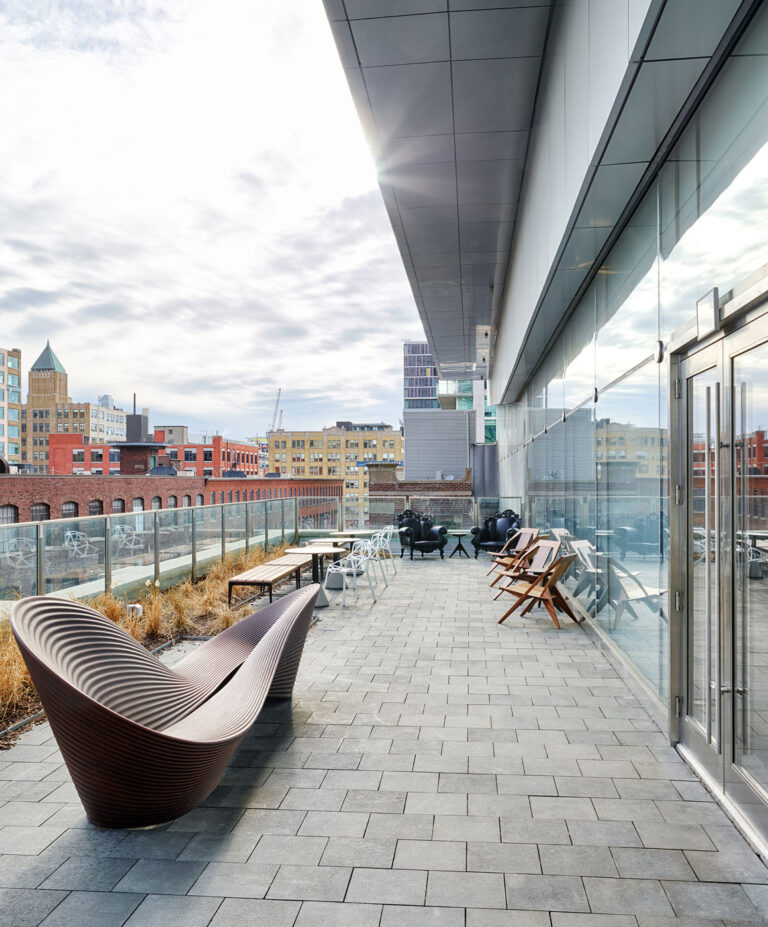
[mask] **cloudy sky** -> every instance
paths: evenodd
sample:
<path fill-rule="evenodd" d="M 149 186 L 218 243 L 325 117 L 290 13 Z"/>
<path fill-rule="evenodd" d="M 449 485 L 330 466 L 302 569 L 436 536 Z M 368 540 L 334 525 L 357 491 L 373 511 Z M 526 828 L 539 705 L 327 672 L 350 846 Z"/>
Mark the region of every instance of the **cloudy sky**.
<path fill-rule="evenodd" d="M 285 428 L 314 428 L 342 419 L 399 421 L 402 407 L 402 340 L 424 336 L 378 190 L 373 170 L 320 0 L 267 3 L 257 0 L 0 0 L 0 346 L 22 348 L 25 371 L 49 340 L 68 371 L 72 398 L 86 400 L 107 391 L 126 407 L 134 390 L 140 405 L 152 408 L 152 423 L 188 423 L 194 431 L 217 429 L 232 436 L 262 433 L 271 420 L 277 388 L 281 386 Z"/>

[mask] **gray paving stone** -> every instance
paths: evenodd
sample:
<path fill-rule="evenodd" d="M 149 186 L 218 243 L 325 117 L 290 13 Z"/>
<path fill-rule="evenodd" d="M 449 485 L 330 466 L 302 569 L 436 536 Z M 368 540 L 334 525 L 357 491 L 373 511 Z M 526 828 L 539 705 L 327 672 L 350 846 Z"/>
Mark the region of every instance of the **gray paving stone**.
<path fill-rule="evenodd" d="M 11 825 L 36 826 L 41 824 L 51 817 L 61 806 L 54 803 L 43 803 L 28 801 L 20 801 L 10 800 L 0 807 L 0 826 Z"/>
<path fill-rule="evenodd" d="M 8 825 L 0 828 L 0 854 L 37 855 L 62 835 L 66 828 L 58 827 L 52 827 L 44 825 L 38 826 Z"/>
<path fill-rule="evenodd" d="M 467 850 L 466 844 L 462 842 L 434 840 L 406 840 L 402 839 L 397 841 L 397 846 L 394 858 L 393 867 L 403 869 L 447 870 L 460 871 L 466 870 Z"/>
<path fill-rule="evenodd" d="M 388 868 L 392 866 L 396 843 L 395 838 L 379 838 L 369 837 L 363 838 L 331 837 L 328 841 L 320 862 L 324 866 L 339 866 L 375 868 Z"/>
<path fill-rule="evenodd" d="M 336 789 L 376 790 L 381 786 L 382 773 L 375 770 L 358 770 L 350 771 L 335 769 L 329 769 L 323 782 L 323 788 Z"/>
<path fill-rule="evenodd" d="M 467 846 L 467 870 L 477 872 L 541 873 L 538 848 L 533 844 L 513 843 L 479 842 L 469 842 Z"/>
<path fill-rule="evenodd" d="M 501 838 L 503 842 L 520 843 L 561 844 L 567 844 L 571 842 L 565 821 L 553 820 L 531 820 L 511 818 L 501 818 Z"/>
<path fill-rule="evenodd" d="M 617 877 L 618 873 L 611 852 L 607 847 L 597 846 L 556 846 L 548 845 L 539 847 L 542 872 L 546 874 Z"/>
<path fill-rule="evenodd" d="M 317 811 L 308 812 L 298 832 L 302 836 L 323 836 L 362 837 L 365 833 L 369 817 L 368 813 L 342 812 L 328 812 Z"/>
<path fill-rule="evenodd" d="M 364 868 L 356 868 L 353 872 L 347 893 L 346 901 L 365 903 L 388 904 L 394 899 L 405 905 L 424 905 L 427 877 L 426 871 L 404 870 L 391 870 Z"/>
<path fill-rule="evenodd" d="M 70 893 L 41 923 L 45 927 L 81 927 L 92 924 L 101 927 L 120 927 L 143 900 L 142 894 L 76 891 Z"/>
<path fill-rule="evenodd" d="M 558 796 L 558 791 L 555 784 L 554 777 L 550 776 L 524 775 L 497 775 L 498 793 L 509 795 L 517 795 Z"/>
<path fill-rule="evenodd" d="M 587 798 L 570 798 L 531 796 L 530 801 L 533 818 L 584 820 L 596 820 L 596 814 L 591 800 Z"/>
<path fill-rule="evenodd" d="M 299 901 L 279 901 L 250 899 L 227 898 L 222 902 L 210 924 L 210 927 L 244 927 L 244 925 L 265 925 L 265 927 L 293 927 L 301 906 Z"/>
<path fill-rule="evenodd" d="M 609 846 L 619 846 L 641 847 L 642 843 L 635 826 L 632 822 L 622 821 L 569 821 L 568 825 L 571 841 L 574 845 Z"/>
<path fill-rule="evenodd" d="M 401 814 L 371 813 L 365 833 L 366 838 L 371 837 L 389 837 L 409 839 L 431 839 L 433 832 L 434 816 L 427 814 Z"/>
<path fill-rule="evenodd" d="M 436 907 L 421 907 L 402 905 L 389 905 L 385 904 L 382 909 L 380 927 L 465 927 L 464 908 Z"/>
<path fill-rule="evenodd" d="M 467 795 L 460 793 L 455 794 L 432 792 L 408 792 L 406 801 L 405 812 L 409 814 L 462 815 L 467 813 Z"/>
<path fill-rule="evenodd" d="M 636 927 L 637 921 L 633 915 L 589 914 L 580 914 L 552 912 L 552 927 Z"/>
<path fill-rule="evenodd" d="M 695 877 L 682 851 L 674 849 L 655 849 L 615 848 L 612 853 L 621 878 L 658 879 L 695 881 Z"/>
<path fill-rule="evenodd" d="M 182 860 L 193 860 L 229 862 L 246 862 L 249 858 L 255 847 L 259 838 L 254 836 L 231 834 L 200 834 L 194 836 L 186 845 L 178 858 Z"/>
<path fill-rule="evenodd" d="M 462 872 L 450 872 L 430 871 L 427 884 L 426 904 L 440 906 L 486 908 L 506 908 L 504 876 L 500 873 Z"/>
<path fill-rule="evenodd" d="M 341 810 L 345 811 L 372 812 L 402 814 L 405 808 L 406 792 L 400 792 L 364 790 L 349 790 L 346 794 Z"/>
<path fill-rule="evenodd" d="M 305 901 L 302 906 L 294 927 L 378 927 L 381 915 L 381 906 L 376 904 L 363 904 Z"/>
<path fill-rule="evenodd" d="M 328 841 L 326 837 L 263 835 L 250 856 L 247 862 L 259 864 L 274 864 L 317 865 L 326 847 Z"/>
<path fill-rule="evenodd" d="M 280 806 L 280 810 L 339 811 L 347 794 L 346 790 L 340 789 L 321 788 L 317 789 L 290 788 Z"/>
<path fill-rule="evenodd" d="M 263 898 L 272 882 L 278 870 L 278 865 L 227 863 L 213 862 L 208 864 L 187 894 L 223 897 Z"/>
<path fill-rule="evenodd" d="M 307 815 L 303 810 L 282 810 L 248 809 L 243 814 L 232 832 L 239 835 L 255 836 L 257 837 L 263 834 L 294 835 L 298 832 Z"/>
<path fill-rule="evenodd" d="M 46 852 L 38 856 L 15 856 L 7 855 L 0 858 L 0 888 L 33 888 L 37 887 L 59 868 L 66 859 L 66 855 L 62 855 L 54 851 Z"/>
<path fill-rule="evenodd" d="M 557 910 L 565 912 L 588 912 L 589 906 L 582 882 L 578 877 L 558 875 L 529 875 L 508 873 L 505 877 L 506 883 L 507 905 L 510 909 L 531 910 Z"/>
<path fill-rule="evenodd" d="M 269 889 L 267 897 L 271 899 L 330 901 L 343 901 L 352 871 L 351 867 L 281 865 Z"/>
<path fill-rule="evenodd" d="M 207 927 L 221 902 L 221 898 L 211 898 L 170 895 L 148 895 L 141 903 L 126 922 L 126 927 L 156 927 L 160 924 L 182 924 L 186 927 Z"/>
<path fill-rule="evenodd" d="M 436 815 L 434 821 L 433 840 L 493 842 L 500 840 L 500 827 L 499 818 L 487 816 Z"/>
<path fill-rule="evenodd" d="M 63 862 L 39 887 L 46 889 L 54 889 L 92 891 L 110 891 L 136 863 L 134 859 L 79 857 L 73 856 Z M 0 869 L 5 868 L 5 858 L 0 865 Z"/>
<path fill-rule="evenodd" d="M 66 893 L 62 891 L 38 891 L 22 888 L 0 888 L 0 927 L 35 927 L 66 897 Z"/>
<path fill-rule="evenodd" d="M 712 883 L 663 882 L 664 888 L 676 913 L 685 916 L 736 918 L 741 917 L 754 917 L 757 912 L 755 907 L 742 887 L 737 885 Z"/>
<path fill-rule="evenodd" d="M 669 916 L 675 914 L 660 881 L 654 880 L 598 878 L 585 877 L 583 881 L 591 909 L 595 913 L 618 914 L 645 914 Z"/>
<path fill-rule="evenodd" d="M 503 911 L 497 910 L 467 908 L 466 913 L 466 927 L 550 927 L 550 917 L 548 913 L 543 911 L 534 911 L 512 910 Z"/>
<path fill-rule="evenodd" d="M 114 891 L 123 892 L 134 892 L 150 894 L 185 894 L 200 875 L 206 864 L 200 861 L 156 860 L 139 860 L 114 887 Z"/>

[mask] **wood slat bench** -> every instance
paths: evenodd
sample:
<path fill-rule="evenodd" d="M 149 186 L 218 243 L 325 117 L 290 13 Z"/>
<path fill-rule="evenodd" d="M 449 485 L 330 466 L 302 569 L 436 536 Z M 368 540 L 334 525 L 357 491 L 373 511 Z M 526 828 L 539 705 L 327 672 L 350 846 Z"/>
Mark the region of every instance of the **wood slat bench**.
<path fill-rule="evenodd" d="M 261 592 L 268 588 L 270 602 L 272 602 L 274 585 L 295 573 L 296 583 L 296 589 L 300 588 L 300 573 L 302 568 L 310 564 L 312 559 L 310 554 L 286 554 L 269 562 L 255 567 L 242 573 L 230 578 L 228 582 L 228 604 L 231 606 L 233 586 L 258 586 Z M 250 600 L 250 597 L 239 603 L 241 605 Z"/>

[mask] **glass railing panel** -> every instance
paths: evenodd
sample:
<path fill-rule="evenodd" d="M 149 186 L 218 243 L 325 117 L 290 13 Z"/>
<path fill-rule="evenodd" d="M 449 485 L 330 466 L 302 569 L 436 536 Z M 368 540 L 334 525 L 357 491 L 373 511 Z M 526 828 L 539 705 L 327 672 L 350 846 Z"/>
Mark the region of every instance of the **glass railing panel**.
<path fill-rule="evenodd" d="M 298 514 L 299 532 L 302 537 L 311 535 L 313 532 L 322 534 L 339 529 L 339 504 L 337 499 L 324 497 L 299 497 L 298 501 Z"/>
<path fill-rule="evenodd" d="M 192 533 L 193 511 L 190 507 L 180 509 L 160 510 L 156 512 L 157 522 L 158 560 L 160 587 L 164 589 L 190 578 L 192 574 Z"/>
<path fill-rule="evenodd" d="M 366 527 L 378 528 L 397 524 L 396 517 L 408 508 L 406 496 L 396 497 L 389 496 L 382 498 L 378 498 L 372 495 L 369 498 L 369 515 Z"/>
<path fill-rule="evenodd" d="M 267 520 L 269 540 L 269 546 L 273 547 L 281 544 L 283 531 L 282 524 L 282 509 L 281 504 L 282 500 L 267 500 Z"/>
<path fill-rule="evenodd" d="M 224 525 L 227 553 L 231 554 L 240 552 L 245 550 L 246 523 L 245 523 L 246 503 L 233 503 L 224 505 Z"/>
<path fill-rule="evenodd" d="M 247 503 L 248 521 L 248 539 L 250 548 L 259 547 L 264 547 L 265 543 L 265 526 L 266 522 L 265 507 L 265 501 L 255 501 Z"/>
<path fill-rule="evenodd" d="M 474 510 L 473 499 L 468 496 L 449 496 L 412 496 L 410 508 L 422 515 L 427 515 L 434 525 L 442 525 L 450 529 L 472 528 L 474 521 Z"/>
<path fill-rule="evenodd" d="M 85 518 L 48 521 L 43 523 L 43 548 L 45 587 L 45 594 L 66 591 L 76 597 L 85 597 L 105 592 L 105 520 L 101 518 Z"/>
<path fill-rule="evenodd" d="M 25 596 L 38 594 L 37 581 L 37 524 L 22 524 L 0 526 L 0 600 L 15 600 Z"/>
<path fill-rule="evenodd" d="M 112 591 L 126 595 L 139 591 L 147 579 L 154 581 L 155 553 L 154 522 L 153 513 L 131 513 L 109 517 L 109 536 Z"/>
<path fill-rule="evenodd" d="M 222 550 L 222 505 L 214 505 L 195 509 L 196 529 L 196 574 L 199 576 L 205 573 L 212 563 L 221 558 Z"/>

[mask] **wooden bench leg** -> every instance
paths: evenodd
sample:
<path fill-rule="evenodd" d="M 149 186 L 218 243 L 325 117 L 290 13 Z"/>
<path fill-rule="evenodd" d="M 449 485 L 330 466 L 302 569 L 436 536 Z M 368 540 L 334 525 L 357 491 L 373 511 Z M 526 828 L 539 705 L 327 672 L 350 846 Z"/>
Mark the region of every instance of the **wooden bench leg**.
<path fill-rule="evenodd" d="M 228 607 L 231 607 L 233 584 L 229 582 L 228 587 Z"/>
<path fill-rule="evenodd" d="M 295 573 L 296 589 L 299 589 L 300 587 L 301 576 L 301 572 L 300 568 L 298 568 Z"/>

